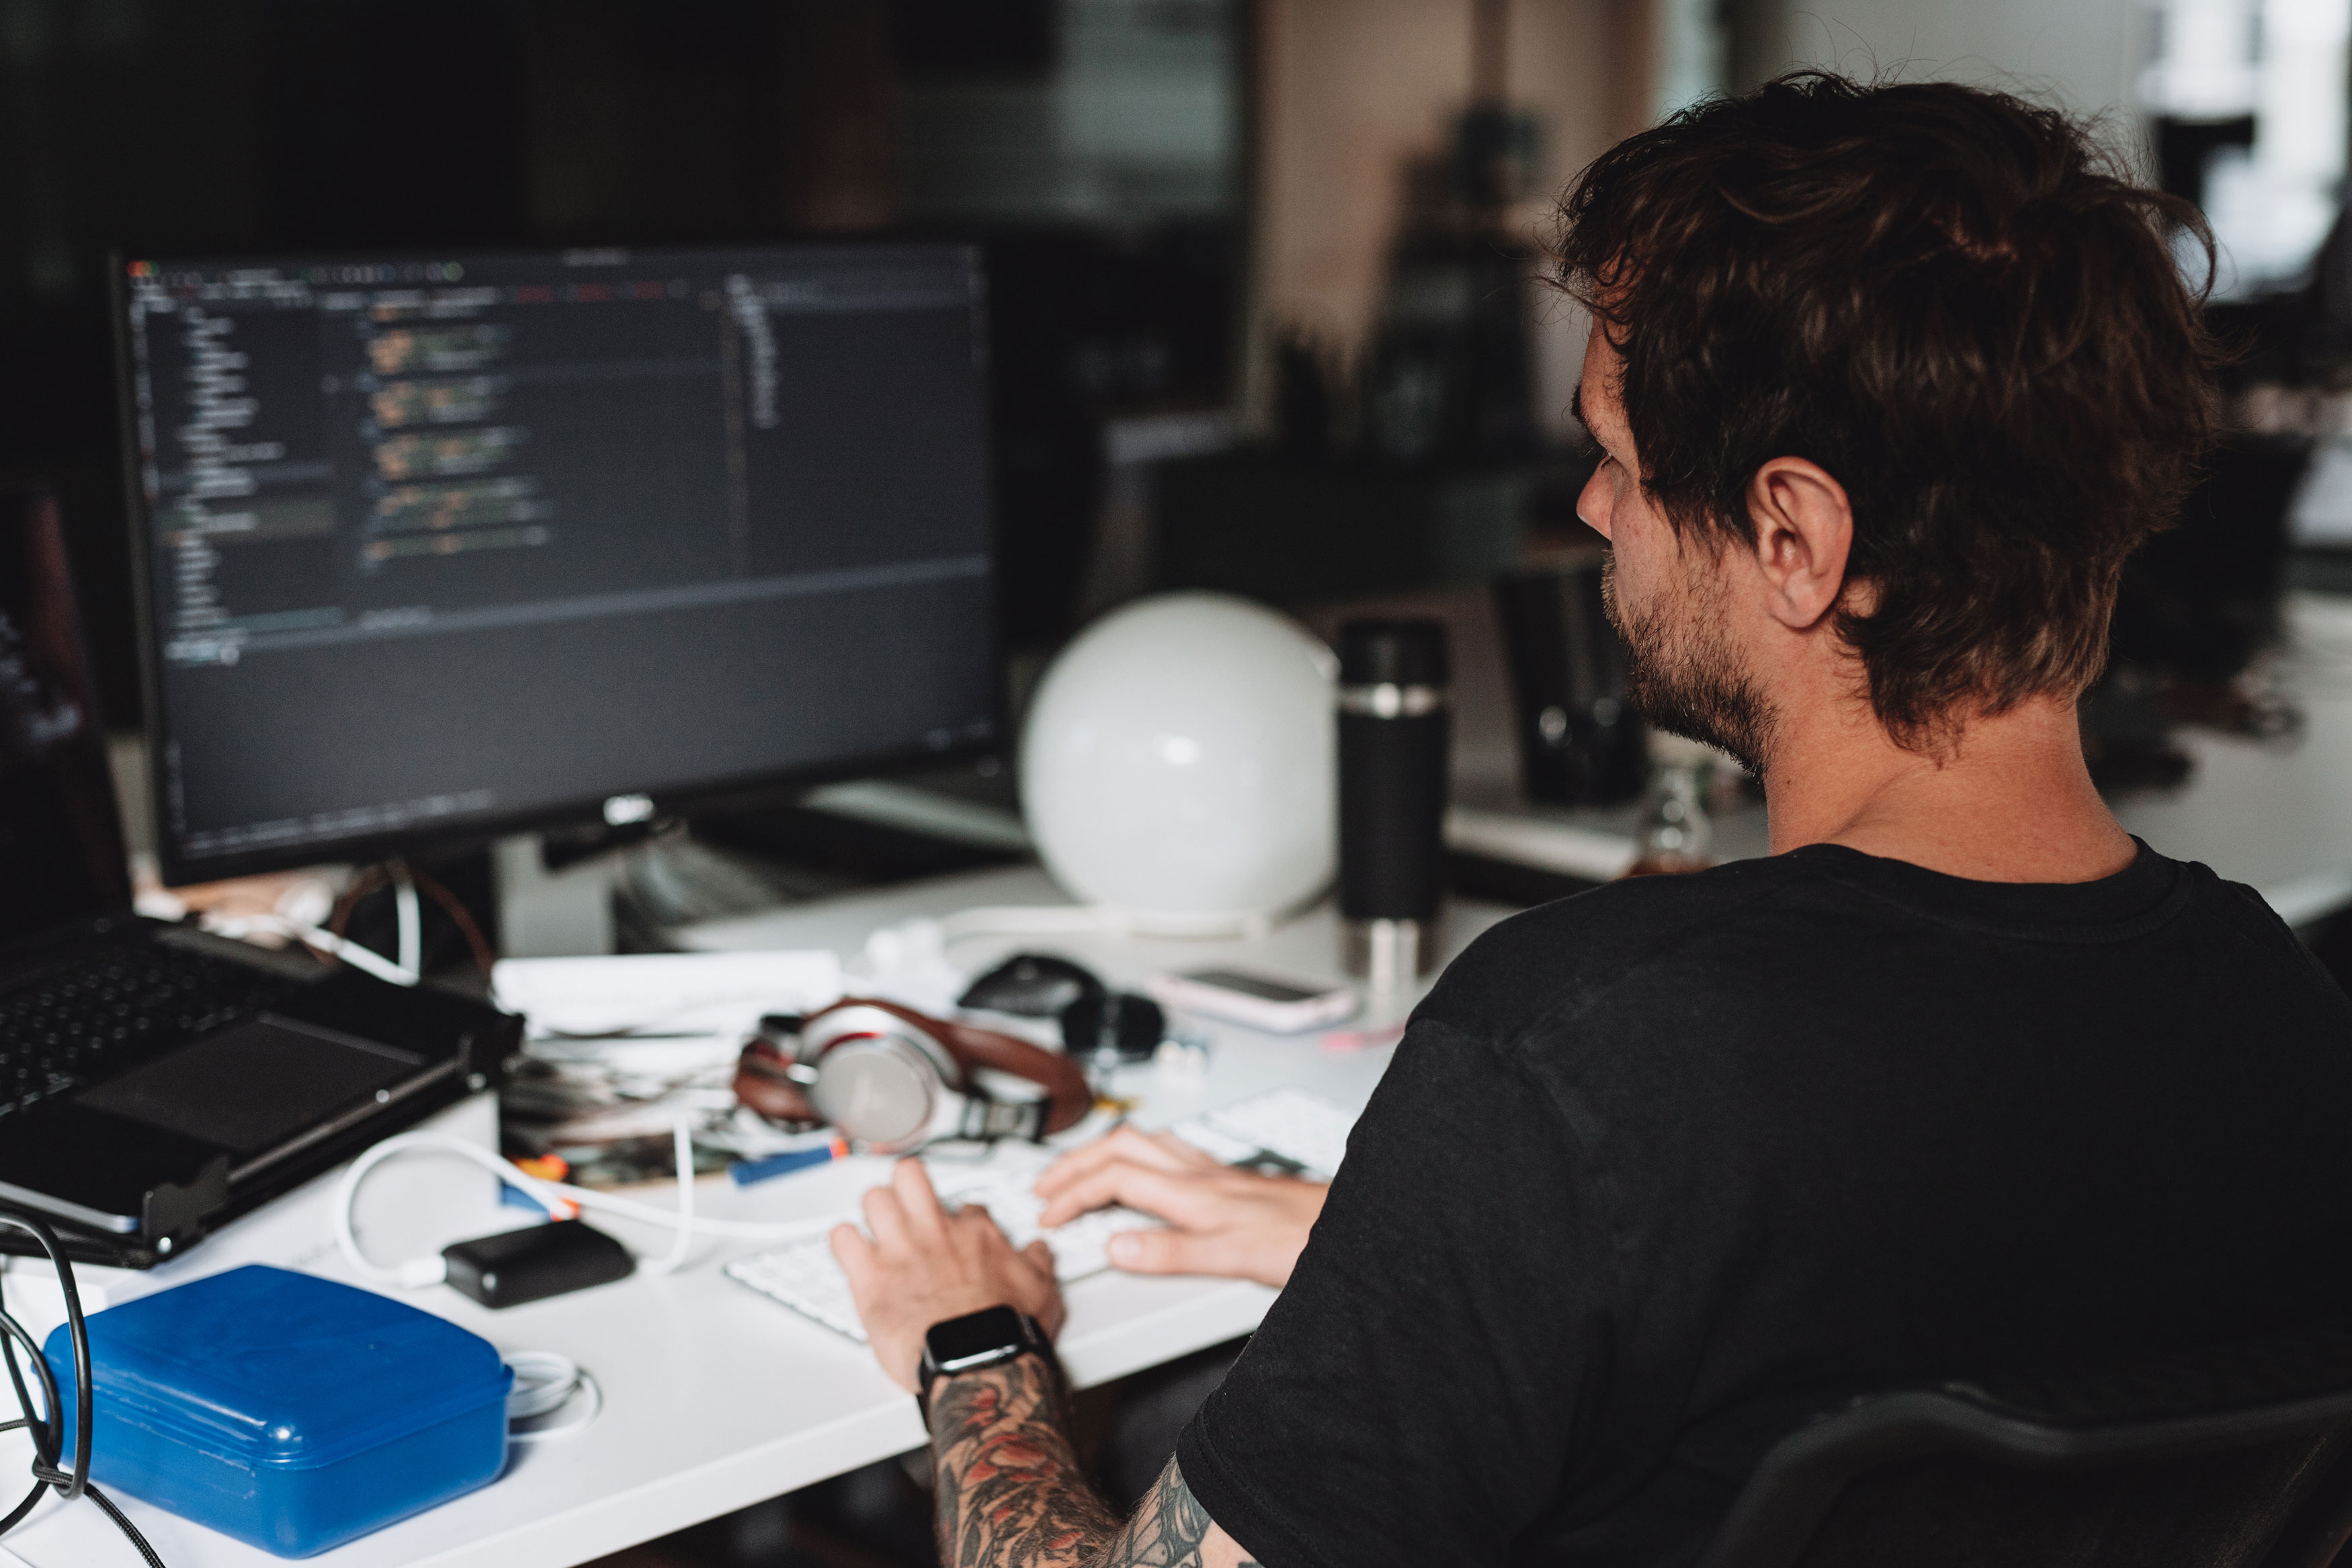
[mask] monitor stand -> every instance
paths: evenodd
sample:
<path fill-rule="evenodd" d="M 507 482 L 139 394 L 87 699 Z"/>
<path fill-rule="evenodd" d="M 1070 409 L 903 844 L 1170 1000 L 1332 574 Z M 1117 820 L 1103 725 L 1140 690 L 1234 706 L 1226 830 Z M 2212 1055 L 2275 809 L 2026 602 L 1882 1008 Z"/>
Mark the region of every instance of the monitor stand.
<path fill-rule="evenodd" d="M 524 957 L 608 955 L 614 950 L 615 935 L 612 903 L 619 862 L 612 854 L 593 855 L 551 872 L 546 866 L 539 834 L 520 834 L 499 839 L 493 849 L 499 903 L 499 948 L 503 956 Z"/>

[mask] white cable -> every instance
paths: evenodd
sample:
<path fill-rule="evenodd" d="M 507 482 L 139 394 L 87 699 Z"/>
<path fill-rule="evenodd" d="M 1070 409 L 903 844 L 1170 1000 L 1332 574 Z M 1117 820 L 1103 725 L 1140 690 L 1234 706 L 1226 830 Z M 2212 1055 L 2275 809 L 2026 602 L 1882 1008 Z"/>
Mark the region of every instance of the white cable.
<path fill-rule="evenodd" d="M 678 1207 L 674 1222 L 677 1230 L 667 1254 L 645 1265 L 646 1271 L 657 1274 L 670 1274 L 684 1264 L 695 1236 L 695 1178 L 690 1132 L 687 1119 L 681 1115 L 673 1122 L 676 1179 L 678 1189 Z"/>
<path fill-rule="evenodd" d="M 391 874 L 394 895 L 398 936 L 397 940 L 398 966 L 412 975 L 422 975 L 421 915 L 416 886 L 405 862 L 394 862 Z"/>
<path fill-rule="evenodd" d="M 552 1214 L 563 1216 L 578 1208 L 595 1209 L 678 1229 L 682 1235 L 792 1241 L 828 1231 L 845 1217 L 837 1215 L 795 1221 L 758 1222 L 697 1217 L 692 1210 L 690 1137 L 684 1139 L 688 1149 L 678 1206 L 672 1210 L 606 1192 L 534 1176 L 482 1146 L 445 1134 L 419 1132 L 395 1135 L 366 1150 L 352 1162 L 337 1188 L 331 1222 L 336 1245 L 355 1272 L 373 1282 L 414 1289 L 444 1281 L 446 1264 L 437 1254 L 390 1267 L 373 1262 L 362 1250 L 352 1222 L 358 1186 L 379 1164 L 406 1153 L 427 1151 L 451 1154 L 474 1163 L 526 1192 Z M 677 1262 L 667 1256 L 649 1266 L 656 1272 L 677 1268 Z M 684 1248 L 673 1245 L 672 1255 L 682 1261 Z"/>
<path fill-rule="evenodd" d="M 503 1353 L 502 1359 L 515 1375 L 507 1401 L 507 1415 L 510 1421 L 532 1419 L 553 1412 L 568 1401 L 578 1387 L 582 1369 L 570 1358 L 552 1352 L 519 1351 Z"/>
<path fill-rule="evenodd" d="M 521 1351 L 506 1353 L 502 1358 L 516 1376 L 508 1399 L 507 1415 L 509 1423 L 535 1419 L 560 1411 L 583 1391 L 589 1400 L 584 1414 L 557 1425 L 520 1430 L 509 1429 L 509 1439 L 513 1442 L 533 1442 L 576 1434 L 593 1422 L 602 1411 L 601 1387 L 594 1377 L 570 1358 L 552 1352 Z"/>
<path fill-rule="evenodd" d="M 257 932 L 269 932 L 297 939 L 316 950 L 331 955 L 376 977 L 401 986 L 414 986 L 419 982 L 415 972 L 393 962 L 362 945 L 320 927 L 274 914 L 255 914 L 205 918 L 203 928 L 221 936 L 240 937 Z"/>

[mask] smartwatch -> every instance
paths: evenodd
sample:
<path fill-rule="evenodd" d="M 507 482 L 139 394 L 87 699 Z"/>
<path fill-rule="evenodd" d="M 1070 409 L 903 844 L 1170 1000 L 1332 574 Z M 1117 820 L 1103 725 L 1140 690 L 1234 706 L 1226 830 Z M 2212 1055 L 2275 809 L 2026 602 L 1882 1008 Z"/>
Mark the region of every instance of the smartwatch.
<path fill-rule="evenodd" d="M 938 1379 L 1008 1362 L 1025 1354 L 1035 1354 L 1052 1363 L 1050 1342 L 1034 1320 L 1009 1306 L 999 1305 L 937 1323 L 928 1331 L 919 1369 L 917 1398 L 928 1427 L 929 1393 Z"/>

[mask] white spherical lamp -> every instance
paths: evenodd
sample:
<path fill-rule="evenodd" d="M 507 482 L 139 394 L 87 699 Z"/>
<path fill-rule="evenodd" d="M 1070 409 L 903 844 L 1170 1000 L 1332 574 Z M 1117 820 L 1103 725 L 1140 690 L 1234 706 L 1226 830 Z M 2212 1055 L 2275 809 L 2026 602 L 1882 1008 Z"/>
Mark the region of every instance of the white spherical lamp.
<path fill-rule="evenodd" d="M 1025 821 L 1047 869 L 1074 897 L 1105 907 L 1138 931 L 1207 934 L 1255 928 L 1315 897 L 1329 883 L 1335 862 L 1335 730 L 1332 696 L 1337 665 L 1328 649 L 1293 621 L 1262 606 L 1223 594 L 1182 591 L 1139 601 L 1097 621 L 1060 653 L 1041 682 L 1024 727 L 1021 767 Z"/>

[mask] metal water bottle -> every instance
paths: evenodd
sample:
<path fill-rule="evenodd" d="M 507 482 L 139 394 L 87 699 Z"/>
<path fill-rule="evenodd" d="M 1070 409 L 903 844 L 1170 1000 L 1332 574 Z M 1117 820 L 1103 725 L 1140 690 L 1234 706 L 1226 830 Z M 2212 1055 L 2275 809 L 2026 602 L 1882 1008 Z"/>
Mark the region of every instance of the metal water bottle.
<path fill-rule="evenodd" d="M 1446 807 L 1450 725 L 1447 643 L 1443 623 L 1427 620 L 1359 620 L 1342 625 L 1338 696 L 1339 883 L 1345 961 L 1351 973 L 1367 977 L 1374 993 L 1397 988 L 1428 969 L 1434 956 L 1433 925 L 1444 887 L 1444 820 Z"/>

